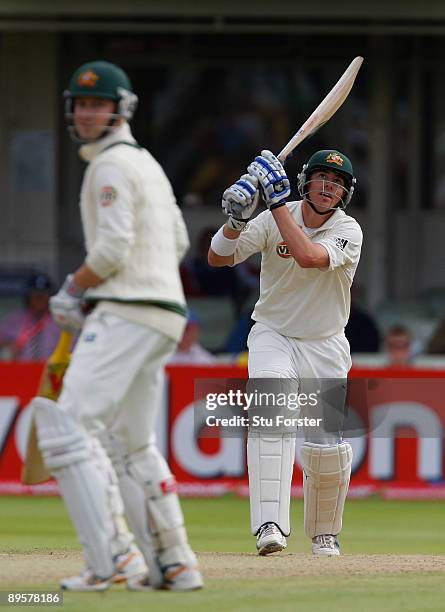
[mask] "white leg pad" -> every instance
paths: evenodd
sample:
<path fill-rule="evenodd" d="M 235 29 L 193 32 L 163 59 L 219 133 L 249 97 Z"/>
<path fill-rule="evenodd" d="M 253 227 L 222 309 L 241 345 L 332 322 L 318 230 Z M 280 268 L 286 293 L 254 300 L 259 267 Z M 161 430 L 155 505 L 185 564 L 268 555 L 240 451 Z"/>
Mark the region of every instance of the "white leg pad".
<path fill-rule="evenodd" d="M 116 473 L 108 455 L 104 449 L 107 441 L 105 435 L 101 435 L 101 440 L 92 439 L 92 445 L 93 457 L 100 471 L 104 474 L 107 485 L 107 494 L 108 504 L 112 520 L 110 538 L 112 552 L 113 556 L 119 555 L 127 552 L 134 539 L 133 535 L 129 530 L 124 514 L 124 506 L 119 488 L 118 479 Z"/>
<path fill-rule="evenodd" d="M 143 449 L 129 455 L 127 462 L 127 469 L 129 473 L 144 489 L 149 529 L 155 541 L 156 553 L 162 567 L 177 563 L 192 565 L 196 565 L 196 558 L 188 543 L 185 529 L 183 516 L 176 490 L 176 482 L 166 462 L 155 445 L 151 444 Z"/>
<path fill-rule="evenodd" d="M 255 432 L 249 432 L 247 447 L 250 501 L 251 523 L 252 534 L 256 535 L 263 524 L 269 522 L 275 523 L 286 537 L 290 532 L 290 521 L 289 516 L 291 483 L 293 467 L 295 456 L 295 434 L 285 434 L 272 437 L 265 437 Z"/>
<path fill-rule="evenodd" d="M 44 398 L 35 398 L 32 403 L 38 432 L 39 446 L 46 466 L 56 479 L 84 552 L 86 561 L 96 575 L 105 578 L 114 574 L 114 568 L 109 538 L 111 519 L 107 502 L 106 482 L 103 474 L 98 470 L 92 455 L 91 441 L 86 433 L 70 415 L 60 409 L 55 402 Z"/>
<path fill-rule="evenodd" d="M 153 538 L 149 531 L 148 522 L 148 518 L 145 501 L 145 493 L 143 488 L 140 483 L 127 472 L 123 453 L 117 442 L 113 438 L 104 440 L 107 452 L 112 462 L 118 481 L 128 523 L 137 540 L 139 546 L 145 550 L 153 549 L 154 555 L 154 545 Z"/>
<path fill-rule="evenodd" d="M 336 445 L 324 445 L 306 442 L 301 447 L 301 458 L 303 470 L 304 500 L 304 516 L 305 532 L 309 538 L 325 534 L 338 535 L 342 527 L 342 517 L 350 479 L 352 460 L 352 448 L 348 442 L 342 442 Z"/>

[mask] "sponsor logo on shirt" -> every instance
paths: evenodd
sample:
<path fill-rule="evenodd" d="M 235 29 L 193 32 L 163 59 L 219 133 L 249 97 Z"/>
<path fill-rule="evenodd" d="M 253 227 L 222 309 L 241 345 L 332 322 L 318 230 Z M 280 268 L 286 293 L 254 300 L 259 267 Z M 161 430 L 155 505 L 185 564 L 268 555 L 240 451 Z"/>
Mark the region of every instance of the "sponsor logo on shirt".
<path fill-rule="evenodd" d="M 276 252 L 280 258 L 288 258 L 292 257 L 288 249 L 287 245 L 284 241 L 279 243 L 278 243 L 276 247 Z"/>
<path fill-rule="evenodd" d="M 85 342 L 89 343 L 94 342 L 97 336 L 97 334 L 93 332 L 87 332 L 89 333 L 85 333 L 83 338 Z"/>
<path fill-rule="evenodd" d="M 335 237 L 335 243 L 336 247 L 343 251 L 344 251 L 345 248 L 348 242 L 348 240 L 337 237 L 336 239 Z"/>
<path fill-rule="evenodd" d="M 103 186 L 100 192 L 100 204 L 105 207 L 110 206 L 117 197 L 117 191 L 114 187 L 110 186 Z"/>

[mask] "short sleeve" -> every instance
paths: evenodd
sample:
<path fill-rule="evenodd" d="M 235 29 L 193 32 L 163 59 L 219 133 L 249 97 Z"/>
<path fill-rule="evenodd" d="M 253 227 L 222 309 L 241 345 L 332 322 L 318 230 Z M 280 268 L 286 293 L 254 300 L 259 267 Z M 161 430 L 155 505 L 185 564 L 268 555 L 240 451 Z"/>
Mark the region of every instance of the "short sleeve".
<path fill-rule="evenodd" d="M 329 265 L 326 269 L 330 270 L 347 265 L 357 265 L 360 257 L 361 249 L 363 239 L 362 230 L 355 220 L 351 223 L 334 226 L 330 232 L 315 242 L 325 247 L 328 253 L 330 261 Z"/>
<path fill-rule="evenodd" d="M 253 254 L 263 251 L 266 247 L 269 230 L 270 211 L 265 211 L 250 221 L 240 235 L 234 256 L 234 265 L 241 263 Z"/>

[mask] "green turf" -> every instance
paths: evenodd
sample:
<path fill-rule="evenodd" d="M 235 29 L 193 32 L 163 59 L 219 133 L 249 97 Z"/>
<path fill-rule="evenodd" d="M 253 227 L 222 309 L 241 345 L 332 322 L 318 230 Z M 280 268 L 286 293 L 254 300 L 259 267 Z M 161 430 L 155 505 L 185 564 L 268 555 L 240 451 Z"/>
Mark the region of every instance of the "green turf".
<path fill-rule="evenodd" d="M 98 611 L 153 612 L 188 611 L 192 612 L 217 611 L 259 611 L 348 612 L 438 612 L 445 609 L 445 586 L 442 574 L 430 574 L 426 576 L 412 574 L 393 577 L 352 577 L 340 579 L 316 578 L 253 581 L 243 577 L 238 580 L 229 582 L 207 581 L 205 590 L 184 594 L 167 592 L 149 593 L 130 593 L 115 587 L 104 594 L 64 593 L 64 607 L 54 608 L 64 612 L 94 612 Z M 47 589 L 54 589 L 54 585 L 48 585 Z"/>
<path fill-rule="evenodd" d="M 445 554 L 445 502 L 435 501 L 397 502 L 373 498 L 365 500 L 348 500 L 344 516 L 344 526 L 341 539 L 343 552 L 351 553 Z M 0 548 L 1 552 L 28 551 L 36 548 L 53 549 L 71 549 L 77 547 L 77 541 L 62 502 L 59 498 L 0 497 Z M 254 550 L 254 538 L 250 535 L 248 501 L 228 496 L 220 499 L 184 499 L 182 502 L 191 541 L 198 551 L 211 551 L 242 552 Z M 310 552 L 309 542 L 303 531 L 303 505 L 301 500 L 294 500 L 292 504 L 291 515 L 293 530 L 289 542 L 289 551 L 294 552 Z"/>
<path fill-rule="evenodd" d="M 438 573 L 414 573 L 386 576 L 358 576 L 336 577 L 330 576 L 291 578 L 250 578 L 247 572 L 236 579 L 207 581 L 205 591 L 185 594 L 165 593 L 131 593 L 115 588 L 104 594 L 66 594 L 62 611 L 122 610 L 131 611 L 210 610 L 268 610 L 353 611 L 435 612 L 445 609 L 445 575 Z M 385 502 L 379 499 L 348 500 L 342 535 L 342 548 L 345 553 L 445 554 L 444 516 L 445 504 L 441 502 Z M 61 500 L 56 498 L 32 498 L 0 497 L 0 553 L 41 549 L 63 550 L 77 548 L 76 539 Z M 229 497 L 219 499 L 184 499 L 183 506 L 191 541 L 196 551 L 254 551 L 254 539 L 249 533 L 248 501 Z M 301 500 L 292 503 L 293 534 L 289 541 L 289 552 L 310 552 L 310 547 L 302 528 L 303 509 Z M 39 586 L 40 590 L 56 588 L 53 584 Z"/>

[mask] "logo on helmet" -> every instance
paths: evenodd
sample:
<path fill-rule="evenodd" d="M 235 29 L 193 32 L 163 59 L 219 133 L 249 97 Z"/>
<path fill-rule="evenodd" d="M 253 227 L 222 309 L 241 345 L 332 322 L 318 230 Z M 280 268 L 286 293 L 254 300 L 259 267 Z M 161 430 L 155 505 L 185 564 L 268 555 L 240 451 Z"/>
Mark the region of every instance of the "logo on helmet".
<path fill-rule="evenodd" d="M 99 78 L 99 77 L 93 70 L 89 69 L 87 71 L 79 75 L 78 81 L 78 85 L 82 87 L 89 87 L 93 88 L 96 84 Z"/>
<path fill-rule="evenodd" d="M 325 161 L 329 163 L 333 163 L 341 167 L 343 166 L 344 160 L 338 153 L 329 153 L 327 156 Z"/>

